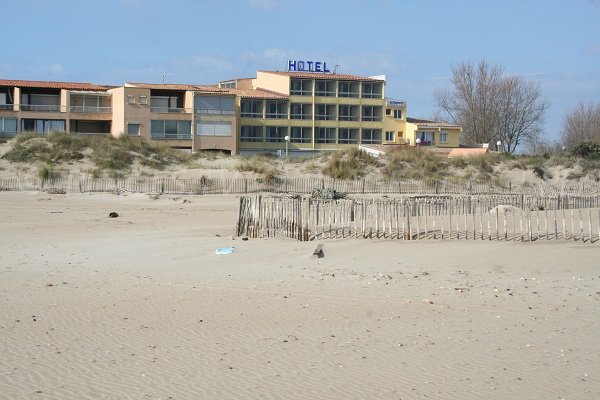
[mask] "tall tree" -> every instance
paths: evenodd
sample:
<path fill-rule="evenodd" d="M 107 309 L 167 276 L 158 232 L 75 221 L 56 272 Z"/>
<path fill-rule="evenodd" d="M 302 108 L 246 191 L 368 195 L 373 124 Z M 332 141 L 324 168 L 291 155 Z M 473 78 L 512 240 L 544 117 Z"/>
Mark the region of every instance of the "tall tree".
<path fill-rule="evenodd" d="M 513 152 L 522 144 L 536 139 L 540 133 L 548 103 L 542 100 L 542 94 L 538 85 L 515 75 L 505 75 L 500 67 L 490 65 L 484 59 L 476 65 L 469 63 L 463 63 L 452 69 L 453 90 L 440 90 L 434 95 L 439 108 L 450 116 L 455 123 L 463 126 L 463 141 L 467 144 L 495 143 L 500 140 L 503 151 Z"/>
<path fill-rule="evenodd" d="M 600 143 L 600 104 L 585 104 L 581 103 L 572 111 L 567 113 L 564 119 L 563 128 L 561 133 L 563 144 L 570 148 L 580 143 L 588 141 Z"/>

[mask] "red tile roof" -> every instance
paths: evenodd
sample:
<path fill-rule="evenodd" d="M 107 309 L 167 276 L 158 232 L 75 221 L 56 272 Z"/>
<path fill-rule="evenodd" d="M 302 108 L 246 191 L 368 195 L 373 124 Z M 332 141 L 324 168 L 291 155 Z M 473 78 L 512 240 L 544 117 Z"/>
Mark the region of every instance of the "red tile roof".
<path fill-rule="evenodd" d="M 381 78 L 377 78 L 363 77 L 354 75 L 344 74 L 320 73 L 304 72 L 282 71 L 258 71 L 260 72 L 281 75 L 292 77 L 300 78 L 323 79 L 349 80 L 366 81 L 385 81 Z"/>
<path fill-rule="evenodd" d="M 437 121 L 407 117 L 406 120 L 407 122 L 416 124 L 420 127 L 443 128 L 459 128 L 462 126 L 445 122 Z"/>
<path fill-rule="evenodd" d="M 229 89 L 231 93 L 243 98 L 252 98 L 273 99 L 286 99 L 290 98 L 287 95 L 277 92 L 260 88 L 255 89 Z"/>
<path fill-rule="evenodd" d="M 105 91 L 109 88 L 102 86 L 89 83 L 61 82 L 45 81 L 14 80 L 0 80 L 0 87 L 15 87 L 38 88 L 47 88 L 56 89 L 75 90 L 98 91 Z"/>
<path fill-rule="evenodd" d="M 489 148 L 453 148 L 449 154 L 448 153 L 448 157 L 463 157 L 480 155 L 484 154 L 489 153 Z"/>

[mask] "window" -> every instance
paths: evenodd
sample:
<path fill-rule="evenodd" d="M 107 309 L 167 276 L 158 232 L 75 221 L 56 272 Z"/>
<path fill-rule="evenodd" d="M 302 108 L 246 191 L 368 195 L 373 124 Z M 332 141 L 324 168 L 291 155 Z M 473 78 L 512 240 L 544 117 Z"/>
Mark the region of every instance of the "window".
<path fill-rule="evenodd" d="M 127 98 L 127 103 L 130 104 L 135 104 L 135 96 L 131 95 L 128 95 Z"/>
<path fill-rule="evenodd" d="M 419 145 L 423 146 L 430 145 L 431 145 L 433 141 L 433 132 L 417 131 L 416 134 L 416 138 L 421 140 Z"/>
<path fill-rule="evenodd" d="M 220 88 L 235 88 L 237 87 L 237 83 L 234 79 L 234 81 L 230 81 L 220 82 L 219 85 Z"/>
<path fill-rule="evenodd" d="M 28 132 L 47 133 L 53 131 L 65 131 L 65 120 L 55 120 L 33 119 L 21 119 L 21 132 Z"/>
<path fill-rule="evenodd" d="M 396 140 L 394 138 L 395 136 L 393 131 L 386 131 L 386 141 L 392 141 Z"/>
<path fill-rule="evenodd" d="M 362 87 L 362 97 L 365 98 L 382 98 L 382 83 L 378 82 L 363 82 Z"/>
<path fill-rule="evenodd" d="M 402 119 L 402 110 L 398 109 L 396 110 L 394 110 L 394 119 Z"/>
<path fill-rule="evenodd" d="M 290 93 L 291 95 L 310 96 L 312 95 L 312 80 L 302 79 L 291 79 L 291 86 Z"/>
<path fill-rule="evenodd" d="M 317 127 L 316 139 L 316 143 L 330 144 L 334 144 L 336 142 L 335 129 L 336 128 L 327 128 L 319 127 L 318 129 Z"/>
<path fill-rule="evenodd" d="M 279 101 L 266 101 L 266 118 L 279 119 L 287 119 L 287 115 L 288 109 L 287 102 Z"/>
<path fill-rule="evenodd" d="M 234 96 L 195 96 L 194 101 L 194 109 L 196 113 L 207 114 L 235 114 Z"/>
<path fill-rule="evenodd" d="M 336 107 L 334 104 L 317 104 L 316 106 L 316 110 L 315 119 L 318 120 L 334 120 L 336 119 L 336 115 L 335 111 Z"/>
<path fill-rule="evenodd" d="M 127 126 L 127 134 L 133 136 L 138 136 L 140 133 L 140 124 L 138 123 L 128 123 Z"/>
<path fill-rule="evenodd" d="M 17 131 L 17 119 L 15 118 L 0 118 L 0 137 L 12 137 L 16 135 Z"/>
<path fill-rule="evenodd" d="M 358 144 L 358 139 L 359 135 L 358 130 L 357 128 L 340 128 L 339 131 L 339 136 L 338 143 L 341 144 Z"/>
<path fill-rule="evenodd" d="M 290 143 L 312 143 L 312 127 L 291 127 L 291 134 Z"/>
<path fill-rule="evenodd" d="M 288 131 L 287 127 L 281 127 L 269 126 L 267 127 L 266 128 L 266 136 L 265 141 L 268 142 L 285 142 L 285 136 L 287 136 Z"/>
<path fill-rule="evenodd" d="M 383 109 L 379 106 L 363 106 L 362 111 L 362 120 L 365 121 L 381 121 L 382 119 L 381 113 Z"/>
<path fill-rule="evenodd" d="M 335 87 L 335 81 L 325 80 L 317 80 L 315 83 L 316 87 L 315 92 L 315 96 L 325 96 L 330 97 L 335 96 L 336 92 Z"/>
<path fill-rule="evenodd" d="M 387 107 L 385 112 L 386 116 L 390 116 L 391 114 L 391 112 L 392 110 L 388 108 Z"/>
<path fill-rule="evenodd" d="M 259 126 L 241 126 L 240 141 L 243 142 L 263 142 L 263 127 Z"/>
<path fill-rule="evenodd" d="M 358 89 L 359 85 L 358 82 L 348 81 L 340 81 L 339 83 L 339 87 L 338 96 L 341 97 L 358 97 L 359 93 L 358 94 Z"/>
<path fill-rule="evenodd" d="M 362 132 L 361 143 L 366 144 L 381 144 L 381 130 L 379 129 L 363 129 Z"/>
<path fill-rule="evenodd" d="M 191 121 L 165 120 L 151 120 L 151 135 L 152 139 L 191 139 Z"/>
<path fill-rule="evenodd" d="M 443 143 L 447 143 L 448 139 L 448 133 L 444 131 L 443 131 L 439 133 L 439 142 Z"/>
<path fill-rule="evenodd" d="M 356 121 L 359 119 L 358 112 L 358 106 L 344 105 L 339 105 L 339 120 L 342 121 Z"/>
<path fill-rule="evenodd" d="M 244 118 L 263 118 L 263 100 L 256 100 L 242 99 L 240 105 L 241 110 L 240 111 L 240 116 Z"/>
<path fill-rule="evenodd" d="M 310 104 L 298 103 L 292 103 L 291 106 L 291 119 L 312 119 L 312 105 Z"/>
<path fill-rule="evenodd" d="M 140 95 L 139 98 L 139 104 L 147 104 L 147 96 L 143 95 Z"/>
<path fill-rule="evenodd" d="M 204 121 L 196 123 L 196 136 L 213 136 L 228 137 L 232 136 L 232 126 L 231 122 Z"/>

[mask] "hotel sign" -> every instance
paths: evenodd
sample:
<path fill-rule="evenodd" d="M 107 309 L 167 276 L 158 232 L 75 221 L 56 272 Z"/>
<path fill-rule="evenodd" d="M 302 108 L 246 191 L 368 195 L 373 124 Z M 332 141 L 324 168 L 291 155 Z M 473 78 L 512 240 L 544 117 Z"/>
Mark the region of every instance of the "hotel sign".
<path fill-rule="evenodd" d="M 308 72 L 327 73 L 331 73 L 327 66 L 327 62 L 317 61 L 288 60 L 288 64 L 287 69 L 288 71 L 299 72 Z"/>

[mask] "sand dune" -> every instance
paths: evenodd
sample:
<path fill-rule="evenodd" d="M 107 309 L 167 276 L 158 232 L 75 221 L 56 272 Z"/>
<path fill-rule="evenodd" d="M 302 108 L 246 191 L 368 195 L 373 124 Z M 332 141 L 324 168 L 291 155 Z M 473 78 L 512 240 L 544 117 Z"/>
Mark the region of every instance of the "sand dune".
<path fill-rule="evenodd" d="M 600 318 L 600 275 L 597 245 L 576 243 L 397 242 L 356 239 L 324 241 L 324 259 L 311 256 L 315 244 L 284 239 L 232 240 L 238 201 L 235 197 L 164 197 L 153 200 L 144 195 L 52 195 L 37 193 L 0 193 L 0 297 L 2 308 L 0 315 L 0 399 L 388 399 L 600 399 Z M 231 255 L 215 255 L 215 248 L 235 246 Z M 110 211 L 118 212 L 119 218 L 107 218 Z"/>

